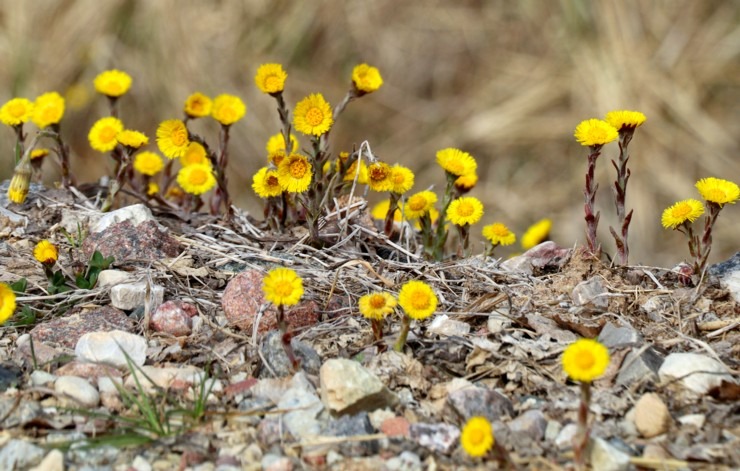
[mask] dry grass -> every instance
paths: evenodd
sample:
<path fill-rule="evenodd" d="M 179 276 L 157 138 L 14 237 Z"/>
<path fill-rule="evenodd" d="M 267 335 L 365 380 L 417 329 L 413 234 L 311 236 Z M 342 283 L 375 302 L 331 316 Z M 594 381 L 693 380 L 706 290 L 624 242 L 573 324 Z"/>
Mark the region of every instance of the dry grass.
<path fill-rule="evenodd" d="M 230 182 L 238 205 L 256 213 L 259 205 L 249 189 L 250 175 L 264 162 L 264 141 L 279 128 L 273 101 L 257 92 L 251 77 L 263 61 L 282 61 L 289 73 L 287 98 L 292 103 L 310 91 L 322 91 L 332 103 L 343 97 L 352 65 L 364 60 L 381 68 L 386 84 L 380 92 L 351 105 L 332 134 L 334 150 L 346 149 L 367 139 L 378 156 L 410 165 L 418 174 L 416 189 L 443 182 L 441 173 L 432 162 L 435 150 L 449 146 L 461 147 L 479 158 L 482 183 L 475 193 L 487 206 L 486 220 L 503 219 L 519 232 L 535 220 L 546 215 L 555 219 L 554 239 L 567 247 L 583 239 L 582 187 L 586 153 L 570 137 L 577 122 L 615 108 L 639 109 L 649 117 L 633 144 L 632 177 L 627 205 L 636 209 L 632 227 L 632 262 L 671 265 L 688 255 L 681 235 L 665 233 L 658 222 L 661 210 L 676 199 L 694 196 L 693 181 L 704 176 L 740 177 L 737 137 L 740 125 L 735 115 L 739 84 L 740 10 L 737 2 L 676 0 L 529 1 L 453 2 L 342 1 L 298 2 L 258 0 L 231 2 L 91 0 L 23 2 L 0 0 L 0 102 L 16 95 L 32 98 L 45 91 L 83 84 L 91 96 L 91 79 L 104 68 L 118 67 L 135 77 L 132 94 L 122 101 L 122 115 L 127 126 L 152 134 L 158 121 L 179 115 L 182 100 L 195 89 L 214 95 L 223 91 L 242 95 L 249 107 L 247 119 L 235 127 Z M 105 111 L 102 99 L 69 111 L 64 125 L 73 145 L 73 168 L 82 181 L 96 179 L 106 171 L 107 160 L 91 150 L 85 137 L 91 123 Z M 601 159 L 598 178 L 602 186 L 596 203 L 603 209 L 601 239 L 609 252 L 614 245 L 606 229 L 614 220 L 608 181 L 614 177 L 606 158 Z M 730 207 L 719 224 L 712 260 L 724 259 L 738 248 L 733 226 L 739 209 Z M 0 131 L 0 145 L 9 161 L 13 132 Z M 13 165 L 5 163 L 0 173 L 7 178 Z"/>

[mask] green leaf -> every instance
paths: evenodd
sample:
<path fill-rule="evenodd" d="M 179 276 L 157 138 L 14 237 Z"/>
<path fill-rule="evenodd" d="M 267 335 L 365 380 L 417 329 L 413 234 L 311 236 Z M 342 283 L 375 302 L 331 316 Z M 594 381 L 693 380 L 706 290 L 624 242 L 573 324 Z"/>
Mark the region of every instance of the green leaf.
<path fill-rule="evenodd" d="M 10 325 L 15 326 L 23 326 L 35 324 L 36 320 L 36 314 L 31 310 L 29 306 L 23 306 L 20 313 L 15 316 L 15 318 Z"/>
<path fill-rule="evenodd" d="M 12 290 L 17 293 L 21 294 L 25 293 L 25 292 L 27 288 L 27 280 L 26 278 L 22 278 L 9 285 Z"/>

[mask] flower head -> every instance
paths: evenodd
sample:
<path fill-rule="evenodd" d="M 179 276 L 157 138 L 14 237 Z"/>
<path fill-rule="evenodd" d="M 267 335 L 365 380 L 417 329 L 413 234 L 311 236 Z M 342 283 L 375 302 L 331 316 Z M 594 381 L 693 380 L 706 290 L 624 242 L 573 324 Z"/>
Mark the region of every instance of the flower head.
<path fill-rule="evenodd" d="M 397 300 L 390 293 L 384 292 L 374 292 L 365 295 L 360 298 L 358 302 L 359 311 L 365 318 L 372 319 L 381 320 L 390 313 L 392 313 L 397 304 Z"/>
<path fill-rule="evenodd" d="M 602 375 L 605 371 L 609 363 L 610 359 L 609 353 L 607 348 L 596 340 L 582 338 L 569 345 L 565 350 L 562 357 L 562 364 L 565 371 L 573 381 L 590 382 Z"/>
<path fill-rule="evenodd" d="M 348 166 L 343 177 L 343 181 L 353 181 L 357 174 L 357 183 L 362 184 L 368 184 L 368 167 L 364 161 L 360 160 L 359 163 L 360 166 L 358 174 L 357 169 L 357 159 Z"/>
<path fill-rule="evenodd" d="M 516 236 L 506 225 L 497 222 L 483 227 L 482 231 L 482 235 L 494 245 L 500 245 L 505 246 L 514 244 L 516 240 Z"/>
<path fill-rule="evenodd" d="M 211 166 L 203 164 L 194 164 L 180 169 L 177 176 L 177 182 L 183 189 L 186 192 L 193 195 L 200 195 L 212 189 L 216 184 L 216 180 Z"/>
<path fill-rule="evenodd" d="M 51 125 L 58 124 L 61 120 L 65 111 L 65 100 L 58 92 L 50 92 L 41 95 L 36 98 L 33 108 L 33 113 L 31 119 L 38 128 L 43 129 Z"/>
<path fill-rule="evenodd" d="M 333 123 L 333 119 L 332 110 L 329 104 L 320 93 L 312 94 L 297 103 L 294 112 L 294 119 L 293 123 L 296 130 L 307 135 L 321 136 L 329 131 Z"/>
<path fill-rule="evenodd" d="M 22 204 L 25 200 L 29 191 L 31 175 L 31 171 L 15 171 L 8 188 L 7 196 L 10 201 L 17 204 Z"/>
<path fill-rule="evenodd" d="M 363 63 L 354 67 L 352 74 L 352 80 L 355 88 L 361 92 L 367 93 L 371 93 L 378 90 L 383 84 L 383 80 L 379 71 L 376 67 L 373 67 Z"/>
<path fill-rule="evenodd" d="M 212 104 L 211 115 L 218 122 L 225 126 L 231 125 L 243 118 L 247 111 L 246 106 L 242 100 L 237 96 L 226 94 L 221 94 L 214 99 Z"/>
<path fill-rule="evenodd" d="M 43 159 L 44 157 L 48 156 L 50 152 L 49 149 L 43 148 L 36 148 L 38 149 L 34 149 L 31 153 L 31 160 Z"/>
<path fill-rule="evenodd" d="M 671 206 L 665 209 L 662 214 L 661 221 L 664 228 L 668 228 L 675 229 L 686 222 L 693 222 L 704 213 L 704 206 L 700 201 L 693 199 L 687 199 L 675 203 Z"/>
<path fill-rule="evenodd" d="M 160 189 L 159 185 L 155 182 L 149 182 L 147 186 L 147 190 L 146 192 L 148 196 L 152 196 L 158 194 L 160 190 Z"/>
<path fill-rule="evenodd" d="M 301 193 L 307 190 L 312 180 L 312 166 L 307 157 L 299 154 L 292 154 L 281 161 L 277 171 L 281 188 L 285 191 L 292 193 Z"/>
<path fill-rule="evenodd" d="M 269 156 L 276 153 L 281 153 L 285 154 L 286 150 L 285 141 L 284 137 L 282 133 L 277 133 L 269 138 L 266 145 L 266 149 Z M 295 135 L 291 133 L 290 135 L 291 149 L 291 154 L 297 151 L 299 147 L 299 143 Z"/>
<path fill-rule="evenodd" d="M 699 180 L 695 185 L 701 195 L 706 201 L 717 204 L 721 206 L 728 203 L 733 205 L 740 197 L 740 188 L 733 182 L 718 178 L 710 177 Z"/>
<path fill-rule="evenodd" d="M 0 107 L 0 122 L 8 126 L 16 126 L 26 122 L 33 116 L 33 103 L 29 100 L 25 98 L 13 98 Z"/>
<path fill-rule="evenodd" d="M 255 78 L 255 82 L 257 86 L 263 93 L 272 94 L 282 93 L 288 75 L 283 69 L 281 64 L 273 63 L 267 63 L 261 65 L 258 69 Z"/>
<path fill-rule="evenodd" d="M 282 194 L 282 187 L 281 187 L 277 170 L 271 169 L 268 167 L 262 167 L 253 177 L 252 187 L 256 194 L 261 198 L 266 198 L 278 196 Z"/>
<path fill-rule="evenodd" d="M 277 306 L 291 306 L 298 303 L 304 292 L 302 280 L 293 269 L 285 268 L 281 267 L 270 270 L 263 280 L 263 290 L 266 300 Z"/>
<path fill-rule="evenodd" d="M 100 152 L 108 152 L 113 150 L 118 143 L 117 138 L 118 134 L 124 129 L 123 123 L 118 119 L 114 117 L 105 117 L 98 120 L 92 127 L 88 135 L 89 142 L 92 148 Z"/>
<path fill-rule="evenodd" d="M 129 89 L 132 83 L 132 78 L 126 73 L 115 69 L 101 72 L 94 80 L 94 86 L 97 92 L 110 97 L 119 97 L 125 94 Z"/>
<path fill-rule="evenodd" d="M 37 243 L 33 251 L 34 258 L 41 263 L 47 265 L 52 265 L 57 262 L 58 256 L 58 249 L 54 244 L 47 240 L 42 240 Z"/>
<path fill-rule="evenodd" d="M 601 146 L 615 140 L 618 136 L 618 132 L 616 128 L 605 121 L 597 119 L 589 119 L 583 121 L 576 127 L 574 135 L 577 141 L 583 146 Z"/>
<path fill-rule="evenodd" d="M 135 155 L 133 165 L 135 170 L 144 175 L 151 176 L 155 175 L 161 171 L 164 167 L 163 159 L 156 153 L 149 151 L 143 151 Z"/>
<path fill-rule="evenodd" d="M 483 216 L 483 204 L 476 197 L 461 197 L 452 201 L 449 206 L 446 215 L 447 219 L 454 224 L 460 226 L 476 224 Z"/>
<path fill-rule="evenodd" d="M 552 221 L 546 218 L 537 222 L 528 228 L 522 236 L 521 241 L 521 245 L 524 250 L 527 250 L 534 247 L 547 239 L 549 235 L 552 225 Z"/>
<path fill-rule="evenodd" d="M 469 191 L 474 188 L 478 181 L 478 175 L 475 173 L 468 174 L 462 175 L 455 180 L 454 185 L 457 190 L 461 193 L 465 193 Z"/>
<path fill-rule="evenodd" d="M 412 171 L 406 167 L 395 164 L 391 169 L 390 177 L 389 178 L 392 184 L 391 192 L 398 194 L 402 194 L 407 192 L 413 187 L 414 181 L 414 175 Z"/>
<path fill-rule="evenodd" d="M 633 130 L 645 122 L 646 117 L 643 113 L 636 111 L 618 110 L 608 112 L 605 117 L 605 121 L 619 131 L 626 129 L 631 129 Z"/>
<path fill-rule="evenodd" d="M 4 283 L 0 283 L 0 325 L 4 324 L 13 314 L 16 308 L 16 296 L 10 286 Z"/>
<path fill-rule="evenodd" d="M 428 213 L 434 206 L 438 199 L 437 195 L 433 191 L 424 190 L 410 196 L 407 200 L 404 207 L 404 212 L 407 219 L 411 220 L 416 219 Z"/>
<path fill-rule="evenodd" d="M 410 318 L 418 320 L 426 319 L 434 313 L 437 307 L 438 301 L 437 297 L 432 289 L 427 283 L 420 281 L 413 280 L 407 282 L 402 286 L 398 296 L 398 300 L 399 304 Z"/>
<path fill-rule="evenodd" d="M 373 206 L 371 210 L 371 218 L 378 220 L 385 220 L 385 219 L 390 208 L 390 200 L 387 199 L 380 202 Z M 402 218 L 400 209 L 396 209 L 394 213 L 394 222 L 401 222 Z"/>
<path fill-rule="evenodd" d="M 196 92 L 188 96 L 184 104 L 184 111 L 187 116 L 191 118 L 201 118 L 210 115 L 212 107 L 212 100 L 206 95 L 199 92 Z"/>
<path fill-rule="evenodd" d="M 394 185 L 391 179 L 392 171 L 391 167 L 387 163 L 379 161 L 371 163 L 368 167 L 368 186 L 375 191 L 382 192 L 391 191 Z"/>
<path fill-rule="evenodd" d="M 453 148 L 447 148 L 441 150 L 436 153 L 436 158 L 437 162 L 444 170 L 450 174 L 458 176 L 473 174 L 477 171 L 477 164 L 474 158 L 469 153 Z"/>
<path fill-rule="evenodd" d="M 205 164 L 210 166 L 211 162 L 207 156 L 205 148 L 199 142 L 191 141 L 186 150 L 179 158 L 179 162 L 183 167 L 194 164 Z"/>
<path fill-rule="evenodd" d="M 178 119 L 172 119 L 161 122 L 156 132 L 158 149 L 169 159 L 173 159 L 181 156 L 186 153 L 190 144 L 188 130 L 183 121 Z"/>
<path fill-rule="evenodd" d="M 130 130 L 124 130 L 119 132 L 116 138 L 118 142 L 122 145 L 133 149 L 137 149 L 143 146 L 148 144 L 149 140 L 145 134 L 138 131 Z"/>
<path fill-rule="evenodd" d="M 476 416 L 470 418 L 466 423 L 461 432 L 460 441 L 463 448 L 468 455 L 475 458 L 485 456 L 493 446 L 495 442 L 492 426 L 486 418 L 481 416 Z"/>

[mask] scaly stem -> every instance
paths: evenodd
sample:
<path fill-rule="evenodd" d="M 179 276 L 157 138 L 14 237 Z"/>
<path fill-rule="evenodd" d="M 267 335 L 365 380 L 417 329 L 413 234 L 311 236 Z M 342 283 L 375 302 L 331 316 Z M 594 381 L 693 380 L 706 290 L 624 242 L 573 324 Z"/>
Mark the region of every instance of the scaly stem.
<path fill-rule="evenodd" d="M 290 363 L 293 371 L 297 371 L 300 367 L 300 362 L 296 357 L 292 348 L 291 342 L 292 338 L 292 334 L 288 332 L 287 323 L 285 320 L 284 307 L 283 305 L 278 305 L 277 323 L 281 334 L 281 340 L 283 348 Z"/>
<path fill-rule="evenodd" d="M 228 192 L 227 183 L 226 169 L 228 162 L 228 151 L 229 135 L 230 125 L 221 125 L 219 136 L 219 152 L 215 168 L 217 183 L 217 187 L 210 201 L 210 211 L 212 215 L 218 214 L 222 203 L 224 204 L 226 211 L 226 219 L 229 220 L 232 215 L 231 200 Z"/>
<path fill-rule="evenodd" d="M 434 260 L 441 261 L 444 257 L 444 248 L 448 235 L 444 219 L 446 217 L 446 213 L 453 199 L 453 195 L 454 183 L 457 177 L 449 172 L 447 174 L 447 182 L 445 192 L 443 196 L 442 208 L 439 219 L 437 222 L 436 231 L 432 256 Z"/>
<path fill-rule="evenodd" d="M 706 266 L 711 249 L 712 241 L 712 229 L 722 208 L 720 205 L 712 202 L 705 202 L 708 210 L 703 221 L 705 222 L 704 229 L 701 239 L 696 245 L 698 246 L 695 256 L 694 273 L 700 276 Z"/>
<path fill-rule="evenodd" d="M 620 234 L 610 225 L 610 231 L 615 240 L 617 248 L 617 264 L 623 266 L 627 265 L 629 256 L 628 237 L 629 225 L 631 221 L 632 211 L 627 214 L 625 208 L 626 200 L 627 184 L 631 173 L 627 166 L 629 158 L 628 147 L 634 133 L 634 128 L 625 128 L 619 131 L 619 144 L 620 152 L 617 164 L 613 159 L 612 163 L 617 173 L 617 179 L 614 183 L 615 204 L 619 222 Z"/>
<path fill-rule="evenodd" d="M 57 148 L 57 153 L 59 160 L 61 170 L 62 182 L 62 186 L 65 188 L 75 185 L 75 178 L 70 174 L 69 155 L 69 146 L 64 143 L 61 136 L 60 127 L 59 123 L 51 125 L 52 131 L 53 131 L 52 135 L 55 141 Z"/>
<path fill-rule="evenodd" d="M 591 382 L 580 382 L 581 400 L 578 412 L 578 427 L 576 435 L 574 437 L 574 455 L 577 469 L 586 469 L 584 456 L 589 440 L 588 414 L 589 410 L 591 395 L 590 386 Z"/>
<path fill-rule="evenodd" d="M 394 346 L 394 350 L 398 352 L 402 351 L 406 343 L 407 338 L 410 328 L 411 320 L 408 316 L 404 316 L 402 320 L 402 325 L 400 334 L 398 339 Z"/>
<path fill-rule="evenodd" d="M 586 235 L 589 253 L 598 259 L 601 254 L 601 248 L 597 241 L 597 228 L 600 216 L 598 212 L 594 213 L 595 201 L 595 196 L 599 185 L 595 182 L 595 173 L 596 161 L 600 154 L 601 146 L 591 146 L 591 151 L 588 156 L 588 168 L 586 176 L 586 181 L 584 193 L 585 199 L 585 207 Z"/>

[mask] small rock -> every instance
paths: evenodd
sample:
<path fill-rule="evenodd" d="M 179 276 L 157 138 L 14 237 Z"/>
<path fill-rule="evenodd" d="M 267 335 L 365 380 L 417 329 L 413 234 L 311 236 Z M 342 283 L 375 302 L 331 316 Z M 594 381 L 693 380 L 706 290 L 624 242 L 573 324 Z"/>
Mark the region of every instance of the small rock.
<path fill-rule="evenodd" d="M 558 449 L 563 450 L 572 448 L 573 444 L 574 437 L 576 436 L 578 428 L 576 424 L 571 423 L 564 426 L 560 431 L 555 440 L 555 444 Z"/>
<path fill-rule="evenodd" d="M 487 325 L 488 332 L 492 334 L 497 334 L 502 332 L 506 329 L 511 326 L 511 321 L 507 318 L 503 316 L 493 314 L 488 318 Z"/>
<path fill-rule="evenodd" d="M 608 308 L 609 300 L 607 296 L 608 292 L 605 288 L 600 277 L 596 276 L 580 283 L 573 289 L 571 296 L 575 305 L 578 306 L 590 306 L 598 310 L 604 310 Z"/>
<path fill-rule="evenodd" d="M 165 333 L 176 337 L 189 335 L 192 331 L 192 318 L 198 315 L 197 308 L 193 305 L 182 301 L 172 300 L 160 305 L 152 315 L 150 321 L 150 327 L 155 331 Z"/>
<path fill-rule="evenodd" d="M 467 335 L 470 331 L 470 324 L 460 321 L 450 319 L 447 315 L 439 315 L 434 317 L 434 318 L 427 328 L 427 332 L 442 336 L 460 336 Z"/>
<path fill-rule="evenodd" d="M 60 376 L 74 376 L 97 381 L 100 377 L 115 377 L 119 378 L 123 375 L 119 370 L 109 365 L 93 363 L 86 363 L 78 361 L 72 361 L 55 370 L 55 375 Z"/>
<path fill-rule="evenodd" d="M 537 409 L 533 409 L 525 412 L 509 423 L 508 427 L 510 431 L 523 433 L 528 437 L 535 441 L 539 441 L 544 438 L 548 422 L 541 410 Z"/>
<path fill-rule="evenodd" d="M 292 462 L 290 458 L 269 453 L 264 455 L 261 461 L 262 471 L 292 471 L 294 467 Z"/>
<path fill-rule="evenodd" d="M 486 418 L 491 422 L 498 420 L 505 416 L 514 417 L 514 410 L 512 402 L 505 395 L 493 390 L 476 386 L 472 386 L 450 392 L 447 399 L 447 403 L 451 406 L 454 411 L 458 413 L 463 420 L 466 421 L 475 416 L 482 416 Z"/>
<path fill-rule="evenodd" d="M 136 376 L 134 379 L 134 372 L 126 379 L 124 383 L 127 388 L 136 388 L 136 378 L 145 392 L 152 393 L 155 391 L 154 385 L 166 390 L 172 389 L 181 390 L 187 390 L 204 380 L 205 374 L 200 368 L 189 365 L 178 367 L 159 367 L 147 365 L 135 370 Z"/>
<path fill-rule="evenodd" d="M 30 471 L 64 471 L 64 456 L 62 452 L 57 449 L 53 449 L 45 456 L 38 466 L 30 469 Z"/>
<path fill-rule="evenodd" d="M 92 332 L 99 332 L 116 330 L 133 331 L 135 327 L 134 322 L 121 311 L 111 306 L 107 306 L 86 311 L 74 308 L 63 317 L 58 317 L 38 325 L 32 329 L 30 333 L 35 343 L 34 348 L 41 342 L 51 345 L 57 344 L 70 349 L 74 349 L 78 341 L 84 334 Z"/>
<path fill-rule="evenodd" d="M 630 455 L 613 446 L 603 439 L 596 437 L 592 437 L 587 451 L 588 460 L 591 465 L 592 469 L 602 471 L 627 471 L 630 466 Z"/>
<path fill-rule="evenodd" d="M 353 415 L 345 415 L 335 420 L 332 420 L 324 426 L 321 435 L 326 436 L 347 437 L 372 434 L 373 430 L 367 412 L 360 412 L 359 414 Z M 379 445 L 378 440 L 366 440 L 364 441 L 355 442 L 349 441 L 338 445 L 339 452 L 348 456 L 361 456 L 377 454 L 379 450 Z"/>
<path fill-rule="evenodd" d="M 283 422 L 288 431 L 297 439 L 301 439 L 318 435 L 321 429 L 321 424 L 317 417 L 324 408 L 322 403 L 318 396 L 301 388 L 292 388 L 286 392 L 282 399 L 278 404 L 278 409 L 291 411 L 283 414 Z"/>
<path fill-rule="evenodd" d="M 654 393 L 647 393 L 642 395 L 635 405 L 634 422 L 639 433 L 646 438 L 651 438 L 664 433 L 667 431 L 671 420 L 671 416 L 667 407 L 660 397 L 660 396 Z"/>
<path fill-rule="evenodd" d="M 460 430 L 456 427 L 445 423 L 433 424 L 416 423 L 410 425 L 409 434 L 409 438 L 420 445 L 433 451 L 445 454 L 451 453 L 458 444 L 460 435 Z"/>
<path fill-rule="evenodd" d="M 72 404 L 74 406 L 78 405 L 86 407 L 97 407 L 100 401 L 100 397 L 98 391 L 85 379 L 73 376 L 60 376 L 56 381 L 54 387 L 56 393 L 69 397 L 73 401 Z"/>
<path fill-rule="evenodd" d="M 136 471 L 152 471 L 152 467 L 150 463 L 146 459 L 140 455 L 139 455 L 134 458 L 131 467 Z"/>
<path fill-rule="evenodd" d="M 115 367 L 128 368 L 126 354 L 134 365 L 141 366 L 145 363 L 147 343 L 143 337 L 123 331 L 115 330 L 107 332 L 93 332 L 83 335 L 79 340 L 75 348 L 75 353 L 80 360 L 107 364 Z"/>
<path fill-rule="evenodd" d="M 0 392 L 6 391 L 10 387 L 17 387 L 20 383 L 20 379 L 22 375 L 21 369 L 17 366 L 11 363 L 0 363 Z"/>
<path fill-rule="evenodd" d="M 672 307 L 674 300 L 673 302 L 671 295 L 657 295 L 648 299 L 648 300 L 641 304 L 641 309 L 645 311 L 649 319 L 656 322 L 661 322 L 664 320 L 661 314 Z"/>
<path fill-rule="evenodd" d="M 668 356 L 663 363 L 658 372 L 661 381 L 667 382 L 677 378 L 683 378 L 678 381 L 688 389 L 699 394 L 705 394 L 714 387 L 718 387 L 723 380 L 730 382 L 735 382 L 726 367 L 721 363 L 710 357 L 694 353 L 673 353 Z"/>
<path fill-rule="evenodd" d="M 658 372 L 664 360 L 662 356 L 655 351 L 651 346 L 645 349 L 641 348 L 634 348 L 627 354 L 622 362 L 615 382 L 619 385 L 624 385 L 647 381 L 658 382 Z M 636 353 L 642 351 L 638 357 Z"/>
<path fill-rule="evenodd" d="M 569 331 L 560 328 L 554 320 L 535 313 L 530 313 L 526 315 L 527 322 L 538 335 L 553 339 L 564 344 L 569 344 L 577 340 L 578 337 L 573 333 Z"/>
<path fill-rule="evenodd" d="M 664 449 L 660 444 L 649 443 L 644 447 L 642 457 L 646 459 L 657 460 L 662 460 L 660 461 L 668 460 L 673 458 L 668 451 Z"/>
<path fill-rule="evenodd" d="M 689 414 L 678 418 L 678 422 L 683 425 L 695 427 L 697 429 L 702 429 L 706 421 L 706 416 L 703 414 Z"/>
<path fill-rule="evenodd" d="M 389 409 L 378 409 L 369 413 L 369 417 L 371 424 L 375 430 L 380 430 L 382 424 L 385 420 L 396 417 L 395 413 Z"/>
<path fill-rule="evenodd" d="M 390 437 L 409 437 L 410 422 L 404 417 L 397 417 L 389 418 L 382 422 L 380 428 L 380 432 Z"/>
<path fill-rule="evenodd" d="M 0 448 L 0 469 L 7 470 L 26 469 L 40 462 L 44 456 L 44 450 L 26 441 L 18 439 L 11 439 Z"/>
<path fill-rule="evenodd" d="M 40 341 L 36 340 L 29 334 L 22 334 L 16 341 L 16 347 L 13 356 L 14 360 L 23 363 L 32 365 L 49 364 L 53 363 L 57 359 L 68 354 L 65 350 L 60 348 L 54 348 Z M 33 350 L 31 347 L 33 342 Z"/>
<path fill-rule="evenodd" d="M 354 414 L 360 411 L 370 411 L 395 405 L 398 401 L 397 397 L 389 390 L 383 384 L 378 378 L 357 362 L 345 359 L 329 359 L 321 366 L 320 373 L 321 395 L 322 400 L 329 410 L 338 414 Z"/>
<path fill-rule="evenodd" d="M 410 451 L 403 451 L 401 454 L 386 461 L 385 468 L 388 471 L 420 471 L 423 469 L 421 459 L 418 455 Z"/>
<path fill-rule="evenodd" d="M 643 342 L 642 336 L 634 329 L 630 326 L 617 326 L 611 322 L 607 322 L 602 329 L 598 337 L 598 341 L 605 346 L 610 349 L 637 346 Z"/>
<path fill-rule="evenodd" d="M 549 420 L 546 427 L 545 436 L 545 440 L 548 442 L 554 442 L 562 429 L 561 425 L 558 421 L 554 420 Z"/>
<path fill-rule="evenodd" d="M 45 386 L 55 381 L 57 377 L 54 375 L 41 370 L 35 370 L 31 373 L 30 378 L 31 384 L 34 386 Z"/>
<path fill-rule="evenodd" d="M 28 423 L 43 415 L 43 411 L 41 406 L 38 402 L 29 400 L 22 400 L 18 404 L 15 397 L 0 397 L 0 417 L 4 418 L 0 424 L 4 429 L 8 429 L 19 426 L 23 426 Z"/>
<path fill-rule="evenodd" d="M 266 335 L 260 345 L 262 356 L 266 361 L 270 368 L 263 368 L 260 373 L 260 377 L 266 376 L 271 374 L 270 369 L 278 377 L 289 376 L 293 374 L 292 367 L 285 353 L 281 340 L 282 336 L 279 331 L 272 331 Z M 291 345 L 295 355 L 300 361 L 301 369 L 310 374 L 317 375 L 321 366 L 321 360 L 318 354 L 311 346 L 295 338 L 291 338 Z"/>
<path fill-rule="evenodd" d="M 105 213 L 90 225 L 90 233 L 96 233 L 101 232 L 117 224 L 127 221 L 131 222 L 135 226 L 147 221 L 157 222 L 149 208 L 143 204 L 132 204 L 116 210 Z"/>
<path fill-rule="evenodd" d="M 108 269 L 100 272 L 98 278 L 97 286 L 99 287 L 114 286 L 119 284 L 124 283 L 130 282 L 133 278 L 132 273 L 121 270 Z"/>
<path fill-rule="evenodd" d="M 10 236 L 20 238 L 24 236 L 29 221 L 27 217 L 16 213 L 5 208 L 7 201 L 7 189 L 4 190 L 0 189 L 0 238 L 6 238 Z"/>
<path fill-rule="evenodd" d="M 111 305 L 117 309 L 126 310 L 131 310 L 143 305 L 145 305 L 148 289 L 150 292 L 150 307 L 155 308 L 162 304 L 164 296 L 164 287 L 157 285 L 149 285 L 148 282 L 139 282 L 137 283 L 127 283 L 115 285 L 111 288 L 110 295 Z"/>
<path fill-rule="evenodd" d="M 506 271 L 513 272 L 518 272 L 531 275 L 535 273 L 535 271 L 554 270 L 561 268 L 570 258 L 572 250 L 559 247 L 557 244 L 551 241 L 546 241 L 529 250 L 523 254 L 509 259 L 505 261 L 501 264 L 501 268 Z"/>
<path fill-rule="evenodd" d="M 740 252 L 736 252 L 730 259 L 710 266 L 707 271 L 711 275 L 715 276 L 719 278 L 720 284 L 723 288 L 728 290 L 735 302 L 740 303 Z"/>

